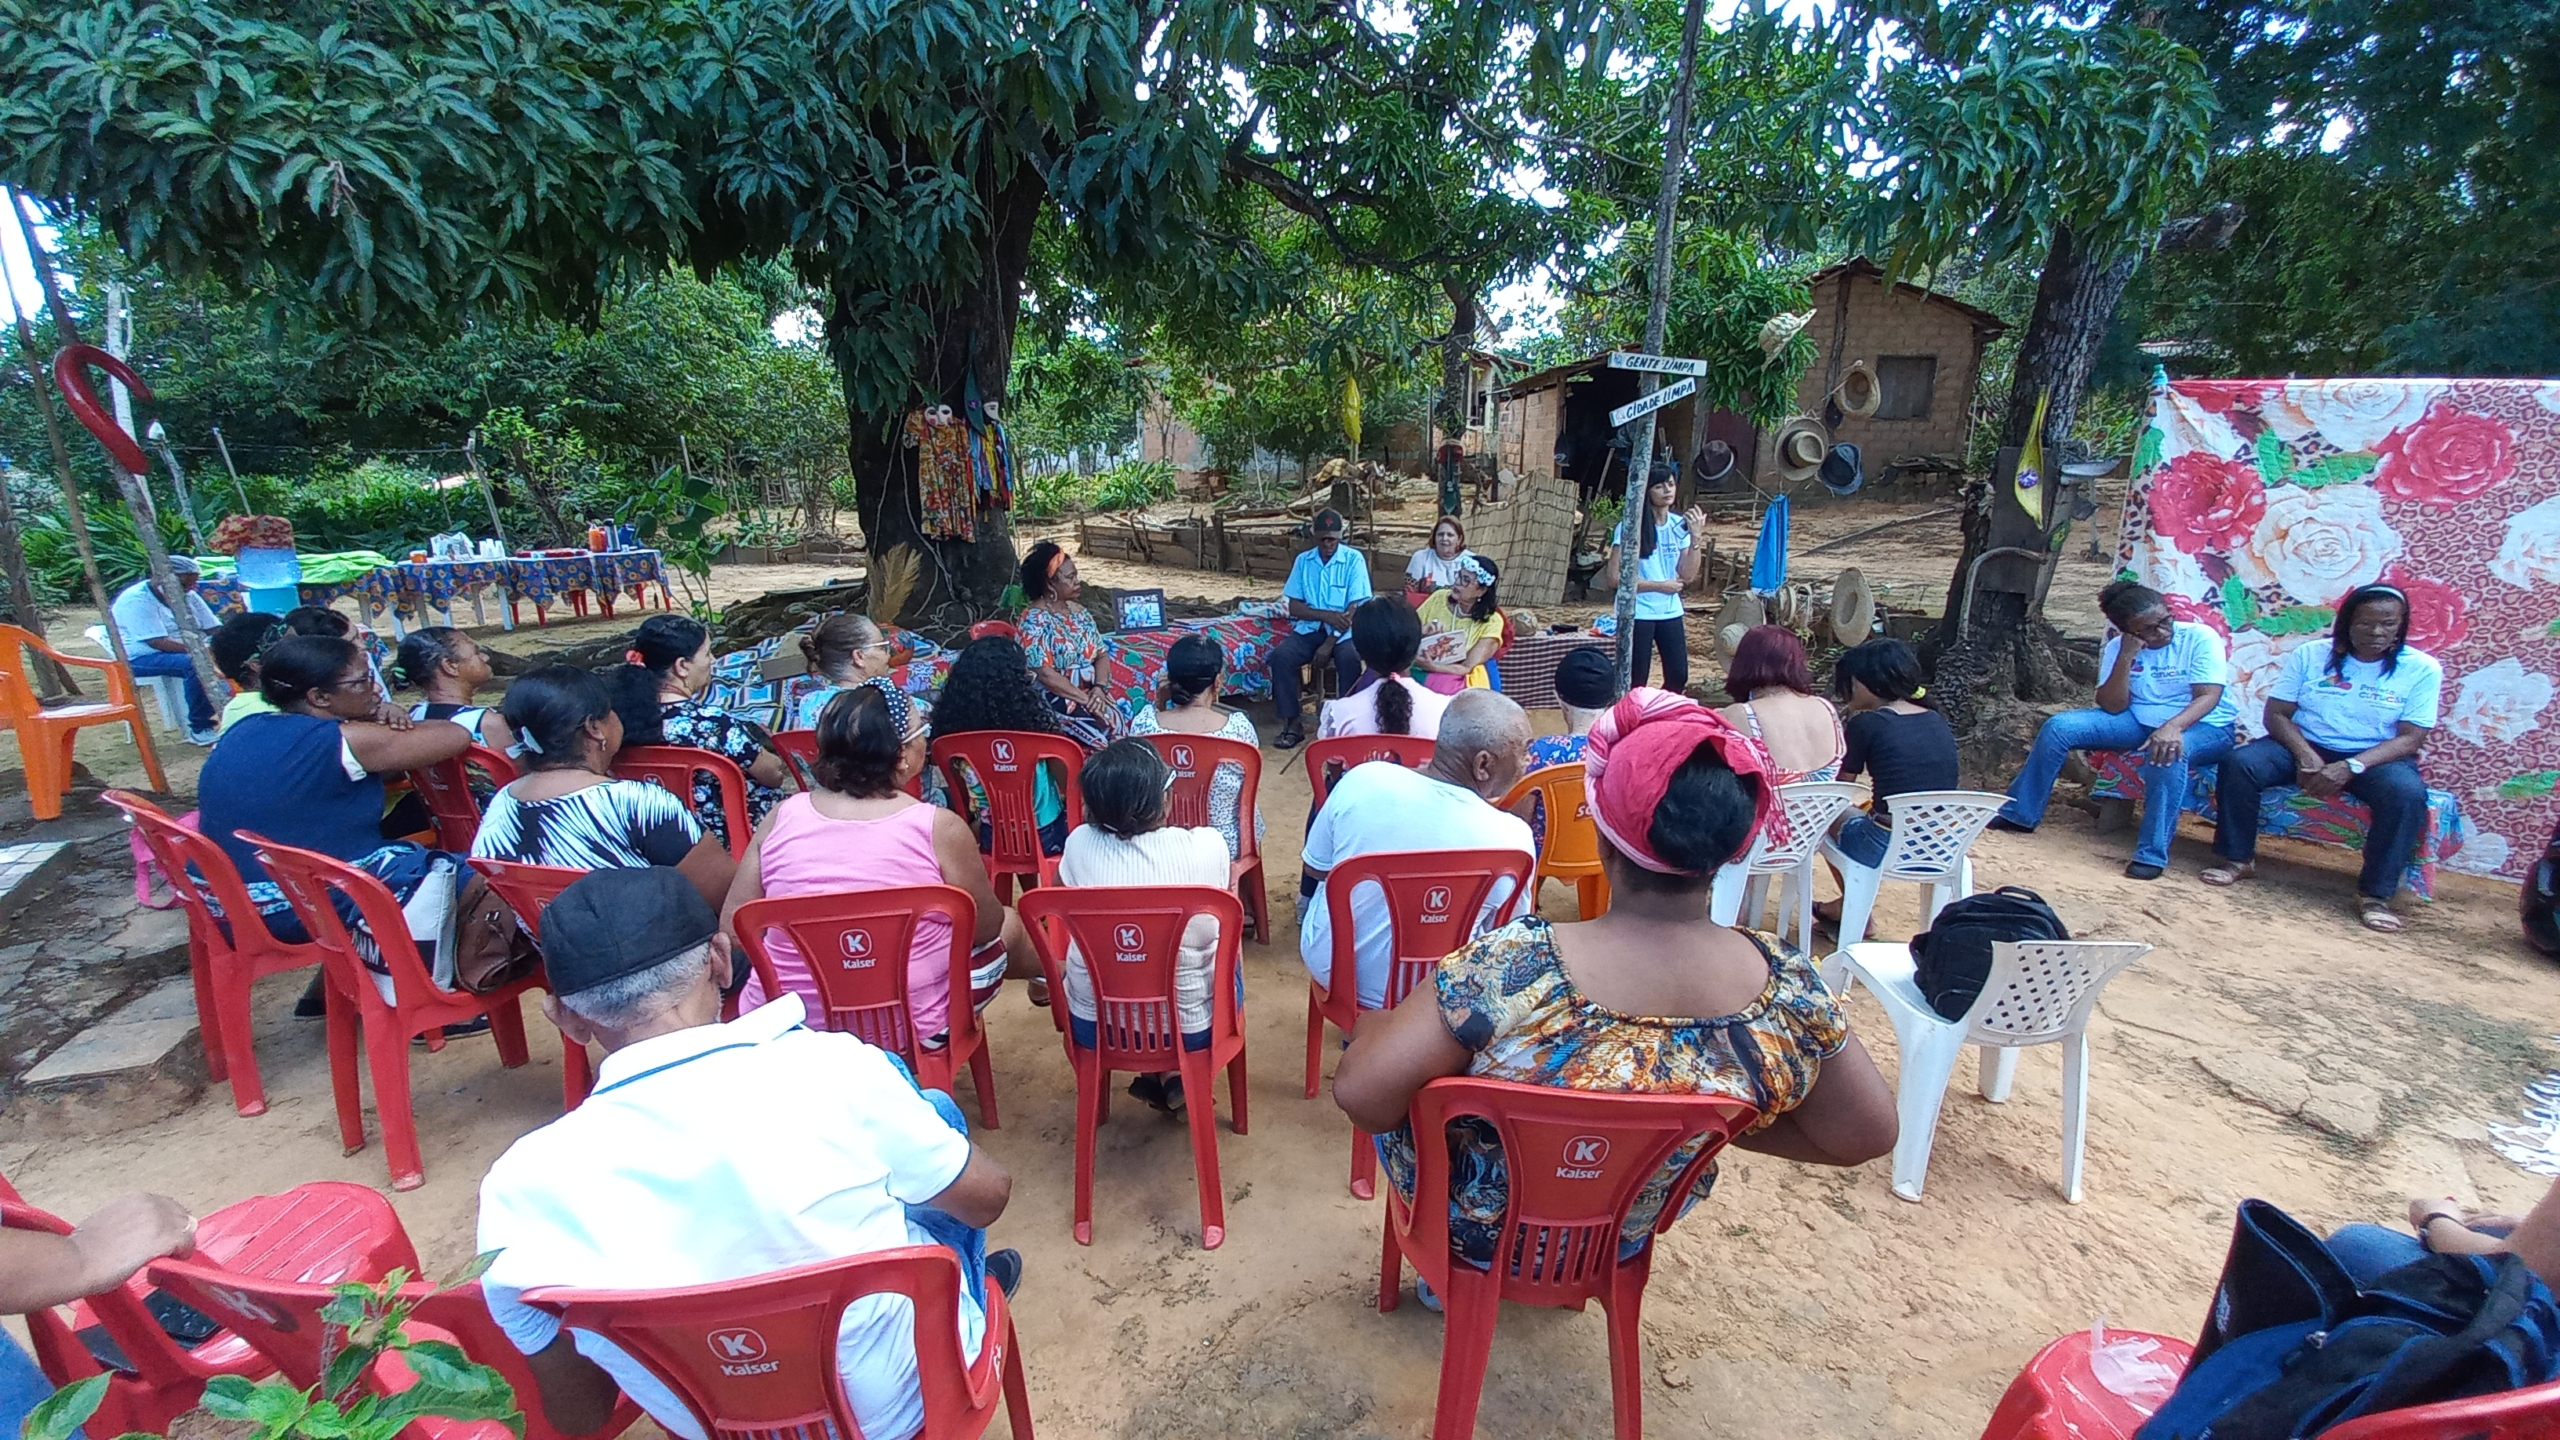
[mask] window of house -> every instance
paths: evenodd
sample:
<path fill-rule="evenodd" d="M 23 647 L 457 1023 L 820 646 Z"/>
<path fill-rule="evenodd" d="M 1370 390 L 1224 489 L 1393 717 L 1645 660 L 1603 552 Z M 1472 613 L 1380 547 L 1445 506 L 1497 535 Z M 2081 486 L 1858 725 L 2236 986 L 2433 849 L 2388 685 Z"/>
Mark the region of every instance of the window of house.
<path fill-rule="evenodd" d="M 1937 359 L 1933 356 L 1885 356 L 1878 359 L 1876 370 L 1881 402 L 1874 418 L 1888 420 L 1916 420 L 1929 418 L 1934 390 Z"/>

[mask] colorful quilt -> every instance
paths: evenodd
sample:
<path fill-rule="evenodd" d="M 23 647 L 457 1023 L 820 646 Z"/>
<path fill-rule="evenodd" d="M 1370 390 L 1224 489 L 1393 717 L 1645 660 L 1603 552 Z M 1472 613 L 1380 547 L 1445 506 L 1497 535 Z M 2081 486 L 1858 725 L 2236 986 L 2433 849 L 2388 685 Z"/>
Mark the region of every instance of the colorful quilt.
<path fill-rule="evenodd" d="M 826 685 L 821 677 L 806 674 L 778 680 L 763 679 L 759 666 L 778 652 L 785 639 L 797 644 L 797 632 L 768 639 L 751 648 L 724 653 L 715 660 L 713 678 L 702 698 L 714 707 L 772 730 L 784 728 L 780 721 L 803 695 Z M 953 655 L 922 635 L 894 626 L 885 626 L 885 638 L 912 657 L 892 671 L 890 678 L 906 693 L 930 704 L 950 668 Z"/>
<path fill-rule="evenodd" d="M 2370 812 L 2362 802 L 2346 794 L 2324 800 L 2296 789 L 2269 790 L 2260 811 L 2260 837 L 2276 836 L 2361 850 L 2370 825 Z M 2460 801 L 2448 791 L 2429 789 L 2429 817 L 2419 847 L 2405 873 L 2405 884 L 2422 899 L 2433 900 L 2437 867 L 2455 859 L 2466 836 Z M 2145 794 L 2136 756 L 2131 752 L 2093 751 L 2082 753 L 2098 776 L 2091 795 L 2141 804 Z M 2215 791 L 2217 764 L 2191 767 L 2189 791 L 2182 808 L 2212 823 L 2217 817 Z"/>
<path fill-rule="evenodd" d="M 1241 603 L 1233 614 L 1212 619 L 1175 620 L 1162 630 L 1108 635 L 1102 682 L 1125 715 L 1132 717 L 1153 704 L 1163 681 L 1169 648 L 1186 633 L 1206 633 L 1217 641 L 1225 658 L 1222 695 L 1261 698 L 1271 693 L 1266 665 L 1271 651 L 1291 629 L 1282 601 L 1255 601 Z"/>
<path fill-rule="evenodd" d="M 2210 624 L 2229 638 L 2241 733 L 2255 737 L 2279 659 L 2297 645 L 2326 642 L 2337 602 L 2353 587 L 2381 580 L 2411 596 L 2411 643 L 2438 658 L 2446 672 L 2443 720 L 2419 759 L 2431 789 L 2453 801 L 2426 853 L 2461 871 L 2520 878 L 2560 818 L 2560 738 L 2551 704 L 2560 692 L 2560 380 L 2350 379 L 2179 381 L 2156 391 L 2136 457 L 2118 554 L 2122 570 L 2164 593 L 2178 617 Z"/>

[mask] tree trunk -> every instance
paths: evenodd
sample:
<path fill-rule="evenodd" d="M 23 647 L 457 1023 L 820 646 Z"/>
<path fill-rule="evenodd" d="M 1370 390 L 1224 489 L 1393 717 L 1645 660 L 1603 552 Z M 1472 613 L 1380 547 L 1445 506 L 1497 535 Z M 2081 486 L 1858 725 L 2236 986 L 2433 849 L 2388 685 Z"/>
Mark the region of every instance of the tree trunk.
<path fill-rule="evenodd" d="M 1960 735 L 1969 731 L 1983 702 L 2005 699 L 2049 701 L 2067 698 L 2073 687 L 2053 659 L 2053 632 L 2028 593 L 1984 588 L 1965 603 L 1969 580 L 1989 540 L 1996 496 L 1987 476 L 1967 486 L 1961 523 L 1963 542 L 1950 582 L 1946 612 L 1933 638 L 1932 695 Z M 2047 253 L 2033 309 L 2017 355 L 2001 433 L 2002 447 L 2025 444 L 2039 396 L 2051 392 L 2042 434 L 2049 470 L 2073 424 L 2106 331 L 2140 257 L 2134 253 L 2112 256 L 2086 252 L 2066 229 L 2057 233 Z"/>
<path fill-rule="evenodd" d="M 919 526 L 922 507 L 916 468 L 918 453 L 904 446 L 904 419 L 917 405 L 950 404 L 958 413 L 972 367 L 982 399 L 1003 400 L 1035 225 L 1047 201 L 1047 187 L 1038 170 L 1026 162 L 989 198 L 992 233 L 983 269 L 970 287 L 914 297 L 936 323 L 935 338 L 919 357 L 909 393 L 886 408 L 846 384 L 850 462 L 856 485 L 857 509 L 875 585 L 891 568 L 886 559 L 901 549 L 917 552 L 916 581 L 902 602 L 874 618 L 951 634 L 994 612 L 1017 567 L 1008 512 L 985 505 L 977 510 L 974 542 L 928 539 Z M 831 305 L 827 329 L 834 340 L 860 323 L 848 297 L 838 295 Z"/>
<path fill-rule="evenodd" d="M 1442 444 L 1462 444 L 1470 419 L 1470 355 L 1480 318 L 1480 304 L 1475 290 L 1454 280 L 1444 280 L 1441 286 L 1452 307 L 1451 328 L 1441 341 L 1441 390 L 1436 411 Z M 1443 470 L 1436 447 L 1426 447 L 1425 466 L 1438 485 L 1440 513 L 1455 514 L 1461 509 L 1459 486 L 1454 470 Z"/>

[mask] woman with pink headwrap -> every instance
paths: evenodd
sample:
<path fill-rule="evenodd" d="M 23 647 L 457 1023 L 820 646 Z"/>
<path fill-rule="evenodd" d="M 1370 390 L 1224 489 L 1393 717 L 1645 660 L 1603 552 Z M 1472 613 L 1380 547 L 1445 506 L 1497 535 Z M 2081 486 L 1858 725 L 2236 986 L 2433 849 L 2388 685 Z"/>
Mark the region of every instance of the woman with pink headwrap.
<path fill-rule="evenodd" d="M 1335 1100 L 1358 1125 L 1373 1132 L 1389 1179 L 1410 1196 L 1414 1138 L 1404 1123 L 1413 1097 L 1428 1080 L 1459 1074 L 1605 1092 L 1729 1094 L 1759 1106 L 1760 1124 L 1736 1146 L 1809 1163 L 1851 1166 L 1890 1152 L 1898 1133 L 1893 1095 L 1808 960 L 1769 935 L 1716 925 L 1709 917 L 1714 872 L 1746 852 L 1761 826 L 1783 822 L 1770 758 L 1760 744 L 1693 700 L 1642 687 L 1623 698 L 1590 729 L 1583 764 L 1614 902 L 1600 918 L 1561 925 L 1531 915 L 1480 938 L 1439 962 L 1433 988 L 1361 1026 L 1337 1071 Z M 1489 1266 L 1507 1195 L 1503 1157 L 1491 1127 L 1468 1120 L 1450 1126 L 1452 1234 L 1471 1264 Z M 1673 1152 L 1628 1215 L 1620 1240 L 1627 1254 L 1648 1240 L 1674 1181 L 1696 1154 L 1695 1144 Z M 1712 1184 L 1712 1171 L 1692 1192 L 1692 1202 Z"/>

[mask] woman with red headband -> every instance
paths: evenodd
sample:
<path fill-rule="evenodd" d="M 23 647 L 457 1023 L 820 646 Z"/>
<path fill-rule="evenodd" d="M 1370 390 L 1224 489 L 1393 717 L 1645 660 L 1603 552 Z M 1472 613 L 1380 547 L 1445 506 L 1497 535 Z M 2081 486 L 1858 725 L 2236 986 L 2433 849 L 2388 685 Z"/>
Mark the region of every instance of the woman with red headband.
<path fill-rule="evenodd" d="M 1709 917 L 1714 872 L 1745 853 L 1761 826 L 1782 822 L 1771 762 L 1762 746 L 1696 702 L 1648 687 L 1625 696 L 1590 729 L 1583 762 L 1614 900 L 1595 920 L 1557 925 L 1532 915 L 1484 936 L 1439 962 L 1432 991 L 1362 1025 L 1337 1071 L 1335 1100 L 1358 1125 L 1373 1132 L 1390 1179 L 1410 1195 L 1414 1139 L 1404 1124 L 1413 1097 L 1428 1080 L 1461 1074 L 1600 1092 L 1732 1094 L 1761 1108 L 1759 1126 L 1735 1145 L 1808 1163 L 1851 1166 L 1890 1152 L 1898 1133 L 1894 1097 L 1808 960 L 1769 935 L 1715 925 Z M 1488 1266 L 1507 1197 L 1502 1154 L 1491 1127 L 1469 1120 L 1450 1126 L 1452 1234 L 1471 1263 Z M 1674 1152 L 1630 1212 L 1620 1239 L 1629 1254 L 1649 1239 L 1671 1185 L 1697 1153 L 1694 1145 Z"/>
<path fill-rule="evenodd" d="M 1099 681 L 1099 669 L 1107 647 L 1089 611 L 1075 601 L 1081 587 L 1075 563 L 1055 542 L 1043 541 L 1030 548 L 1017 577 L 1028 603 L 1014 623 L 1046 702 L 1059 717 L 1064 731 L 1087 751 L 1097 750 L 1127 729 L 1126 720 Z"/>

